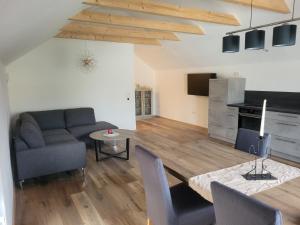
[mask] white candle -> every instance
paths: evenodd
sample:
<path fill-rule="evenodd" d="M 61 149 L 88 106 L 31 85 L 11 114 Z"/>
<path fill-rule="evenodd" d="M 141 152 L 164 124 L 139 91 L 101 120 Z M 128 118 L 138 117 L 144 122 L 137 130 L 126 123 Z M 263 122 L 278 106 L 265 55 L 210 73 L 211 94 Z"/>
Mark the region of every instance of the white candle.
<path fill-rule="evenodd" d="M 266 98 L 263 102 L 262 116 L 261 120 L 260 133 L 260 137 L 263 137 L 264 135 L 265 120 L 266 106 L 267 101 Z"/>

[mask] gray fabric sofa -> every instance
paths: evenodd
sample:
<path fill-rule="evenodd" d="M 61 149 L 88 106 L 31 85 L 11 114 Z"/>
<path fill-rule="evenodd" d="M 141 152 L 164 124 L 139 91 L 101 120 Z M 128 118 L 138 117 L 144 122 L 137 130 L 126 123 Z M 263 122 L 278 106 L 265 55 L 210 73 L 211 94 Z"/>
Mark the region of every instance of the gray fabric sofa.
<path fill-rule="evenodd" d="M 21 113 L 16 123 L 13 134 L 13 146 L 15 159 L 17 180 L 20 182 L 26 179 L 67 171 L 78 169 L 85 168 L 86 164 L 86 144 L 90 144 L 91 140 L 87 137 L 92 131 L 107 129 L 115 129 L 118 127 L 106 122 L 96 122 L 93 108 L 75 108 L 77 109 L 55 110 Z"/>

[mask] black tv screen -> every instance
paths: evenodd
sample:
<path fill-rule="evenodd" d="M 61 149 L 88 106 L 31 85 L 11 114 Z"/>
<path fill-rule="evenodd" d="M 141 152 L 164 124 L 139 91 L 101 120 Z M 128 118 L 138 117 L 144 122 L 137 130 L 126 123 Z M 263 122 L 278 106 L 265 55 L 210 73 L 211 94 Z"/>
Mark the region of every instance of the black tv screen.
<path fill-rule="evenodd" d="M 188 95 L 207 96 L 209 95 L 209 79 L 216 79 L 216 74 L 214 73 L 202 73 L 204 74 L 199 73 L 197 74 L 189 74 L 187 75 L 188 83 Z"/>

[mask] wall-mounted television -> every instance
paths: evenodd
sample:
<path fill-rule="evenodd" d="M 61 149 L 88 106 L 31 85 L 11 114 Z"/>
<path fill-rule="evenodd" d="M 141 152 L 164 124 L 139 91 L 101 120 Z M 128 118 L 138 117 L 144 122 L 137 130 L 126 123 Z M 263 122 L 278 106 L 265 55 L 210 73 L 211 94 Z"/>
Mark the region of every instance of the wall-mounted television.
<path fill-rule="evenodd" d="M 196 74 L 189 74 L 187 75 L 188 91 L 188 95 L 207 96 L 209 96 L 209 79 L 216 79 L 217 77 L 215 73 L 198 73 Z"/>

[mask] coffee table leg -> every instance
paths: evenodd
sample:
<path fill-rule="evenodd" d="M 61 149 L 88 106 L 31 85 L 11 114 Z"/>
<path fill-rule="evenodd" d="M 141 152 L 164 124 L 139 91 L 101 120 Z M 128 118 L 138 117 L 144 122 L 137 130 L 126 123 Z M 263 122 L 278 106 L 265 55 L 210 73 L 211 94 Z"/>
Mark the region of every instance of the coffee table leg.
<path fill-rule="evenodd" d="M 129 154 L 130 144 L 130 140 L 128 137 L 126 140 L 126 153 L 127 157 L 126 155 L 126 160 L 129 160 Z"/>
<path fill-rule="evenodd" d="M 99 157 L 98 148 L 98 141 L 96 141 L 94 142 L 95 146 L 95 151 L 96 157 L 96 161 L 99 161 Z"/>

